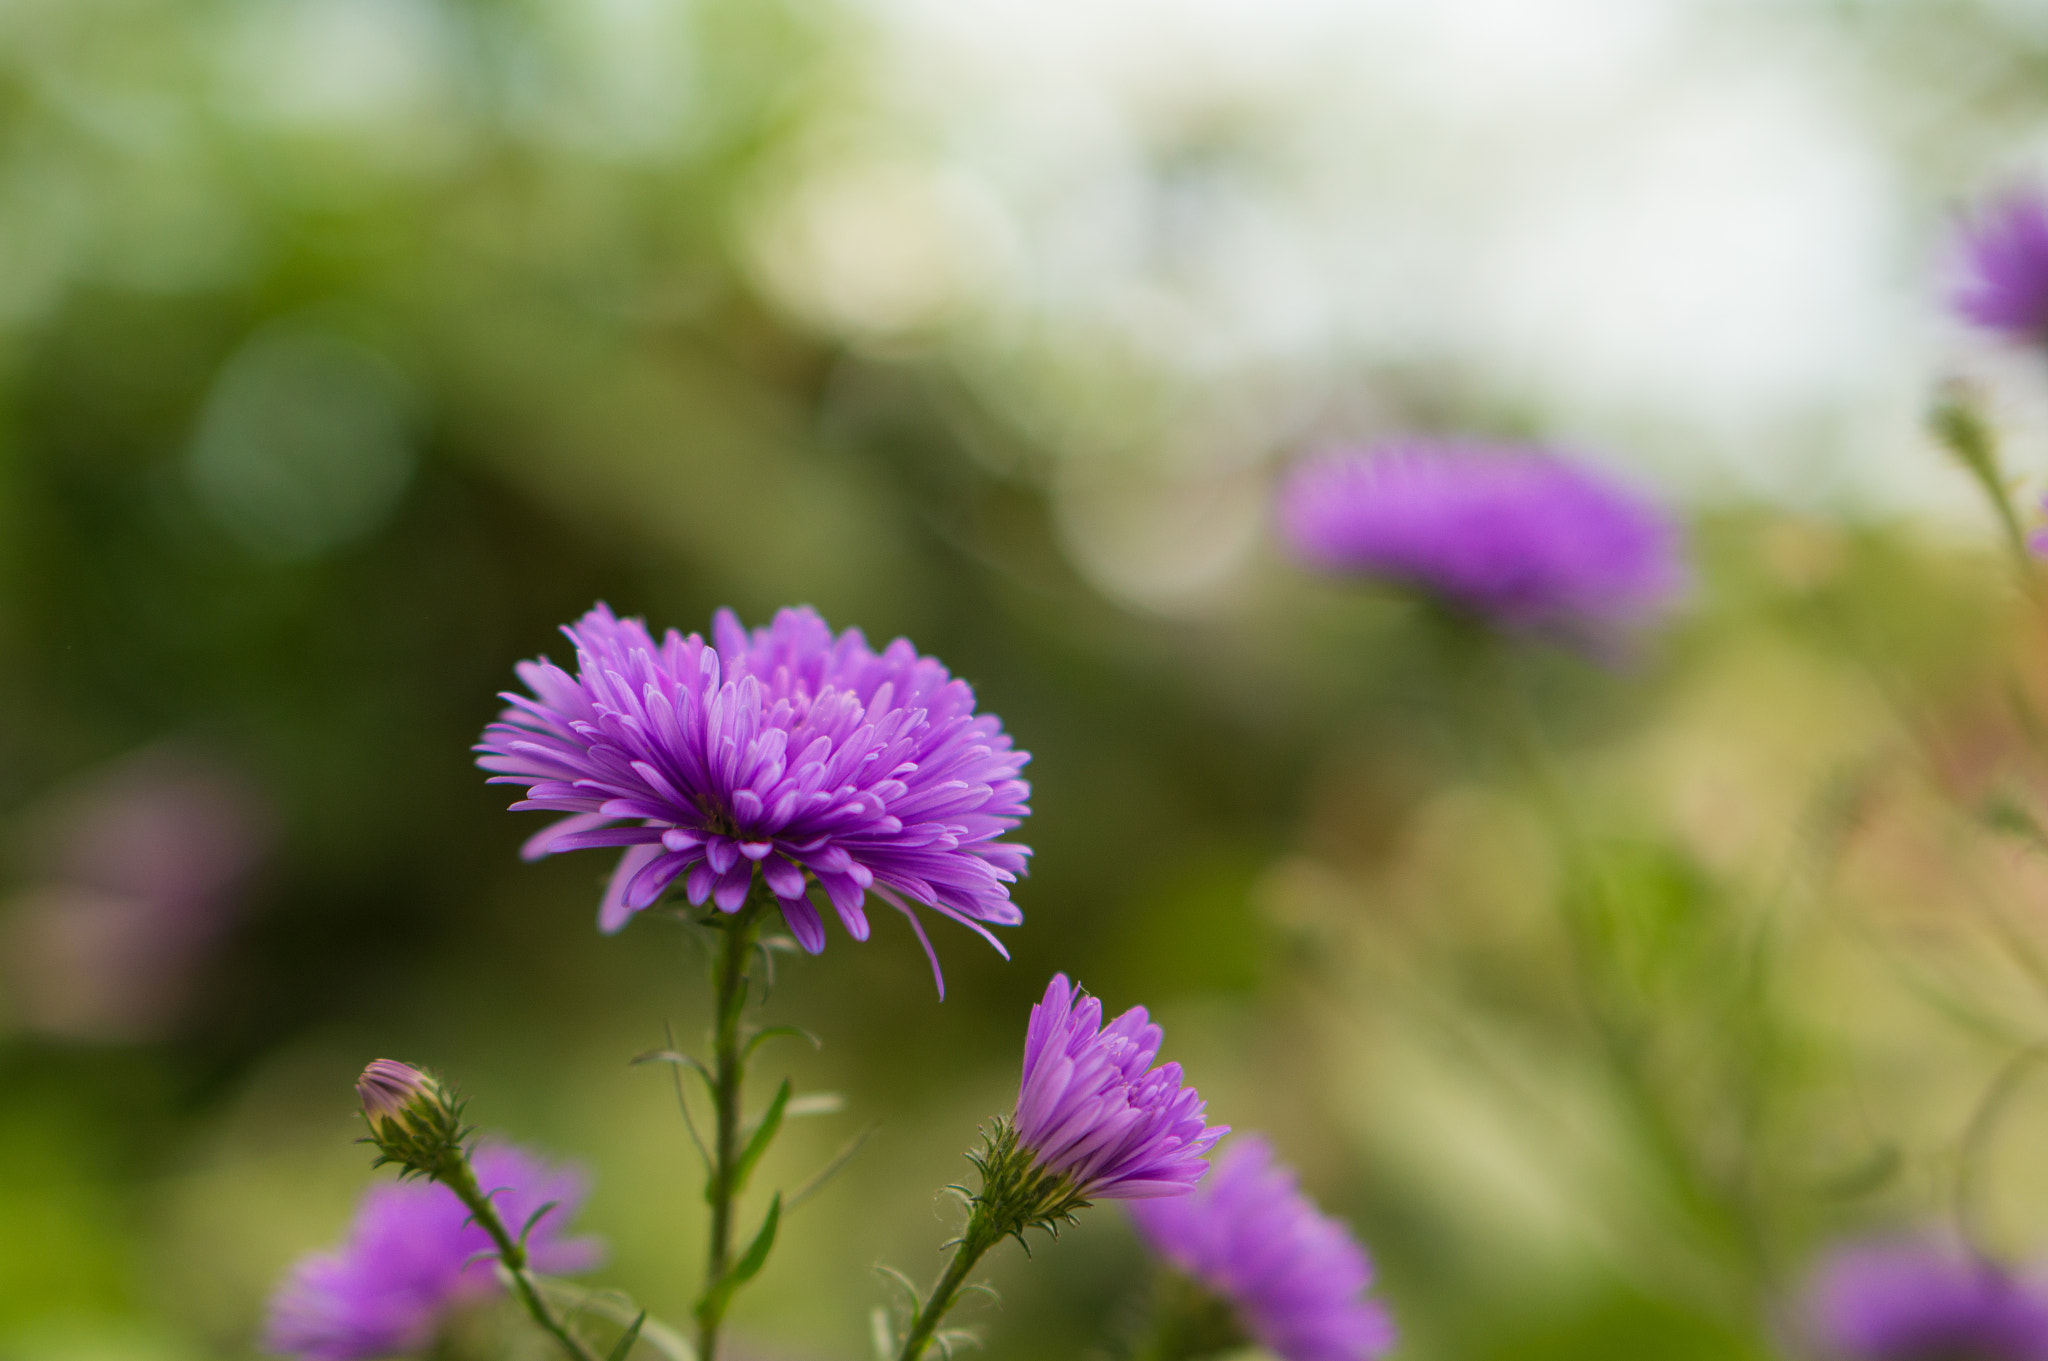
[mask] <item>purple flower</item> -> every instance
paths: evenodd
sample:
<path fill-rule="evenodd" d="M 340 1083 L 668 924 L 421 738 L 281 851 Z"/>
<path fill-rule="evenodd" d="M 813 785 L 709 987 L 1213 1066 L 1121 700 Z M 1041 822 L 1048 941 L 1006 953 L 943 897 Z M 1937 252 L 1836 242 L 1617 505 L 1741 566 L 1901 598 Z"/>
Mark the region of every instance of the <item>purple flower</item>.
<path fill-rule="evenodd" d="M 29 833 L 21 839 L 35 882 L 0 910 L 0 1013 L 12 1010 L 27 1027 L 75 1039 L 148 1040 L 171 1032 L 203 991 L 206 968 L 237 918 L 244 889 L 271 841 L 273 817 L 263 798 L 243 775 L 204 748 L 170 742 L 138 753 L 86 777 L 22 817 Z"/>
<path fill-rule="evenodd" d="M 379 1058 L 368 1065 L 356 1084 L 356 1091 L 367 1122 L 374 1133 L 389 1127 L 410 1128 L 416 1121 L 416 1105 L 439 1106 L 445 1099 L 438 1083 L 419 1069 L 399 1061 Z"/>
<path fill-rule="evenodd" d="M 1027 814 L 1028 785 L 1017 777 L 1029 755 L 1013 748 L 997 717 L 975 713 L 973 690 L 902 638 L 876 653 L 857 629 L 837 635 L 809 608 L 781 610 L 769 627 L 748 634 L 729 610 L 714 616 L 713 643 L 671 631 L 657 644 L 640 620 L 619 620 L 602 603 L 565 631 L 577 649 L 575 677 L 541 659 L 517 668 L 534 697 L 514 694 L 477 749 L 494 782 L 528 785 L 528 796 L 511 807 L 571 813 L 527 842 L 528 858 L 589 847 L 626 847 L 599 909 L 600 929 L 616 931 L 680 880 L 691 903 L 737 912 L 759 872 L 798 942 L 816 954 L 826 938 L 810 889 L 821 890 L 855 940 L 870 934 L 862 906 L 869 890 L 909 918 L 938 975 L 937 959 L 911 906 L 920 903 L 973 929 L 1004 951 L 983 923 L 1012 926 L 1023 920 L 1006 887 L 1025 871 L 1028 848 L 998 839 Z"/>
<path fill-rule="evenodd" d="M 1179 1064 L 1151 1067 L 1164 1033 L 1136 1006 L 1104 1027 L 1100 1001 L 1076 990 L 1064 975 L 1056 975 L 1031 1013 L 1015 1120 L 1016 1146 L 1029 1152 L 1034 1166 L 1062 1178 L 1078 1199 L 1136 1199 L 1179 1195 L 1189 1190 L 1207 1170 L 1206 1152 L 1228 1128 L 1204 1126 L 1205 1104 L 1194 1089 L 1184 1086 Z"/>
<path fill-rule="evenodd" d="M 1480 615 L 1508 629 L 1597 634 L 1647 618 L 1672 601 L 1683 583 L 1675 526 L 1658 508 L 1604 477 L 1537 449 L 1415 439 L 1312 457 L 1290 471 L 1279 494 L 1279 521 L 1295 552 L 1309 564 L 1331 572 L 1381 578 L 1425 590 L 1455 608 Z"/>
<path fill-rule="evenodd" d="M 2048 1361 L 2048 1301 L 2041 1290 L 1980 1259 L 1914 1242 L 1853 1247 L 1836 1253 L 1818 1271 L 1808 1297 L 1807 1313 L 1817 1341 L 1841 1361 Z"/>
<path fill-rule="evenodd" d="M 436 1182 L 416 1181 L 375 1186 L 364 1198 L 341 1249 L 307 1257 L 297 1264 L 271 1301 L 264 1345 L 268 1351 L 306 1361 L 358 1361 L 426 1350 L 450 1312 L 489 1297 L 500 1290 L 489 1255 L 493 1243 L 453 1192 Z M 558 1203 L 533 1226 L 526 1243 L 531 1268 L 558 1275 L 590 1269 L 603 1255 L 597 1239 L 562 1237 L 563 1229 L 588 1190 L 584 1178 L 573 1170 L 548 1166 L 515 1147 L 480 1148 L 471 1162 L 479 1184 L 487 1194 L 500 1187 L 492 1203 L 513 1233 L 544 1203 Z"/>
<path fill-rule="evenodd" d="M 1211 1174 L 1190 1195 L 1129 1206 L 1140 1233 L 1162 1257 L 1228 1304 L 1244 1332 L 1285 1361 L 1364 1361 L 1390 1350 L 1394 1335 L 1390 1319 L 1379 1303 L 1363 1298 L 1373 1276 L 1369 1258 L 1341 1223 L 1323 1215 L 1299 1191 L 1292 1171 L 1275 1163 L 1269 1144 L 1257 1134 L 1237 1137 Z"/>
<path fill-rule="evenodd" d="M 2020 189 L 1985 206 L 1962 230 L 1961 249 L 1964 277 L 1952 297 L 1953 307 L 1969 322 L 2012 339 L 2036 343 L 2048 341 L 2048 204 L 2037 191 Z"/>

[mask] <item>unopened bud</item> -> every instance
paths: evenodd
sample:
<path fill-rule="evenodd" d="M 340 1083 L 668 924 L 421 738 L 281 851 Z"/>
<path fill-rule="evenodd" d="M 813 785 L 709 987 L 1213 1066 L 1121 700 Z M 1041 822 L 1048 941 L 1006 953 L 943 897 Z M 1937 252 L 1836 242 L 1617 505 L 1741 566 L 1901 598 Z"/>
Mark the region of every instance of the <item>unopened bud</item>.
<path fill-rule="evenodd" d="M 446 1166 L 451 1156 L 459 1159 L 463 1137 L 459 1103 L 452 1100 L 442 1083 L 424 1071 L 396 1060 L 378 1059 L 367 1066 L 356 1086 L 371 1139 L 381 1153 L 380 1161 L 400 1163 L 409 1173 L 432 1176 Z"/>

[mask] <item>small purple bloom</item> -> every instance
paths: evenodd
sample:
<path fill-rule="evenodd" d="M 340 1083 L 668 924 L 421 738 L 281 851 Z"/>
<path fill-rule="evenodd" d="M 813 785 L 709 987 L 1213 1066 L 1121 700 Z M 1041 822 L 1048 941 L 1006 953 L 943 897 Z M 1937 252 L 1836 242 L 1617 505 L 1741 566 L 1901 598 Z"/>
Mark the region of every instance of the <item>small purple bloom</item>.
<path fill-rule="evenodd" d="M 836 634 L 809 608 L 781 610 L 769 627 L 747 633 L 729 610 L 715 615 L 711 643 L 670 630 L 658 644 L 639 619 L 619 620 L 602 603 L 565 631 L 577 649 L 575 677 L 542 659 L 516 668 L 533 695 L 506 694 L 511 706 L 485 731 L 479 762 L 500 783 L 528 785 L 527 797 L 511 807 L 571 813 L 528 840 L 528 858 L 590 847 L 626 847 L 599 909 L 600 929 L 615 932 L 681 880 L 690 903 L 737 912 L 758 876 L 770 888 L 793 935 L 811 954 L 822 950 L 826 935 L 810 891 L 820 890 L 855 940 L 868 938 L 864 899 L 870 891 L 909 918 L 939 977 L 938 962 L 911 905 L 920 904 L 970 927 L 1007 954 L 985 925 L 1022 922 L 1006 887 L 1025 871 L 1028 848 L 999 839 L 1027 815 L 1028 785 L 1017 777 L 1029 755 L 1015 749 L 995 716 L 976 713 L 972 689 L 902 638 L 876 653 L 857 629 Z"/>
<path fill-rule="evenodd" d="M 493 1243 L 452 1191 L 435 1182 L 416 1181 L 377 1185 L 365 1196 L 341 1248 L 301 1259 L 271 1301 L 264 1345 L 269 1352 L 306 1361 L 359 1361 L 427 1350 L 449 1313 L 499 1292 L 491 1254 Z M 588 1191 L 584 1177 L 570 1169 L 548 1166 L 515 1147 L 480 1148 L 471 1163 L 480 1186 L 487 1194 L 501 1187 L 491 1203 L 514 1233 L 545 1203 L 558 1203 L 533 1226 L 526 1243 L 530 1267 L 545 1274 L 565 1274 L 591 1269 L 603 1255 L 597 1239 L 563 1237 L 563 1230 Z"/>
<path fill-rule="evenodd" d="M 1205 1153 L 1228 1128 L 1204 1126 L 1205 1103 L 1193 1088 L 1184 1086 L 1179 1064 L 1151 1067 L 1164 1035 L 1141 1007 L 1134 1007 L 1104 1027 L 1100 1001 L 1075 989 L 1063 974 L 1054 976 L 1041 1002 L 1033 1007 L 1027 1032 L 1022 1080 L 1014 1117 L 1018 1147 L 1030 1151 L 1034 1165 L 1066 1179 L 1080 1199 L 1137 1199 L 1179 1195 L 1191 1189 L 1207 1168 Z"/>
<path fill-rule="evenodd" d="M 2048 204 L 2037 190 L 2014 191 L 1982 208 L 1961 231 L 1962 279 L 1951 300 L 1957 312 L 1975 325 L 2021 342 L 2048 342 Z"/>
<path fill-rule="evenodd" d="M 1191 1195 L 1130 1205 L 1129 1210 L 1142 1236 L 1165 1259 L 1228 1304 L 1246 1334 L 1285 1361 L 1365 1361 L 1391 1349 L 1395 1332 L 1383 1306 L 1363 1297 L 1373 1278 L 1370 1260 L 1342 1223 L 1321 1214 L 1299 1191 L 1292 1171 L 1274 1162 L 1271 1147 L 1257 1134 L 1235 1138 L 1213 1171 Z"/>
<path fill-rule="evenodd" d="M 1917 1243 L 1858 1246 L 1837 1252 L 1818 1271 L 1808 1298 L 1807 1313 L 1817 1341 L 1839 1361 L 2048 1361 L 2048 1298 L 2038 1286 L 2024 1282 L 1985 1260 Z"/>
<path fill-rule="evenodd" d="M 379 1058 L 368 1065 L 356 1084 L 356 1090 L 367 1121 L 374 1130 L 391 1123 L 406 1121 L 411 1107 L 418 1101 L 438 1102 L 442 1099 L 438 1084 L 421 1070 L 399 1061 Z"/>
<path fill-rule="evenodd" d="M 1684 580 L 1674 523 L 1652 504 L 1601 475 L 1537 449 L 1411 438 L 1363 450 L 1341 450 L 1308 459 L 1291 470 L 1279 493 L 1279 521 L 1295 552 L 1310 565 L 1335 573 L 1380 578 L 1415 587 L 1510 630 L 1594 634 L 1647 619 L 1673 600 Z"/>

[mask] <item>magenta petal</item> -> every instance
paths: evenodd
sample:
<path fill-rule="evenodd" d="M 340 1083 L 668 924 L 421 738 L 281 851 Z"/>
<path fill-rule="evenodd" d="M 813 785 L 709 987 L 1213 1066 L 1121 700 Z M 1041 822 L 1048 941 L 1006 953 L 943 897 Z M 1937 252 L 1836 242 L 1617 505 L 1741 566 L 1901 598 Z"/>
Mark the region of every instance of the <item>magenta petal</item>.
<path fill-rule="evenodd" d="M 604 934 L 614 934 L 623 929 L 635 911 L 626 901 L 627 888 L 637 874 L 652 860 L 661 854 L 659 847 L 650 845 L 629 847 L 622 855 L 609 881 L 601 903 L 598 924 Z"/>
<path fill-rule="evenodd" d="M 798 943 L 806 952 L 815 955 L 821 952 L 825 943 L 825 932 L 819 915 L 806 896 L 792 898 L 779 898 L 778 902 L 784 919 Z"/>
<path fill-rule="evenodd" d="M 805 883 L 802 871 L 781 856 L 771 856 L 761 862 L 762 873 L 772 892 L 779 898 L 794 898 L 803 896 Z"/>
<path fill-rule="evenodd" d="M 891 891 L 878 886 L 874 891 L 906 918 L 927 956 L 934 978 L 939 1000 L 944 1001 L 945 987 L 942 971 L 934 949 L 920 921 L 913 910 Z"/>
<path fill-rule="evenodd" d="M 530 861 L 539 859 L 550 853 L 551 843 L 558 837 L 565 834 L 593 830 L 614 820 L 602 813 L 579 813 L 551 824 L 535 834 L 522 844 L 519 853 L 522 859 Z"/>
<path fill-rule="evenodd" d="M 737 912 L 746 899 L 753 878 L 753 867 L 751 862 L 742 861 L 719 876 L 712 890 L 712 898 L 718 909 L 728 914 Z"/>
<path fill-rule="evenodd" d="M 637 911 L 654 903 L 665 893 L 672 882 L 690 864 L 690 857 L 684 854 L 665 852 L 647 862 L 628 884 L 625 894 L 626 906 Z"/>
<path fill-rule="evenodd" d="M 709 898 L 717 876 L 706 861 L 699 861 L 692 868 L 686 883 L 686 892 L 688 900 L 693 906 L 702 906 Z"/>

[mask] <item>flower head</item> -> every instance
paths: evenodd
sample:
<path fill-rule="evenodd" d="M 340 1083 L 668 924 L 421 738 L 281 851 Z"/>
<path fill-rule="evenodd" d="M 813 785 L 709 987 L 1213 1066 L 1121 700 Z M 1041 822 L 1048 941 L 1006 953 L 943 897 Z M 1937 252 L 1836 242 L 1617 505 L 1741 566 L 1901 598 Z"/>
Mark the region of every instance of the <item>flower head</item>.
<path fill-rule="evenodd" d="M 2048 342 L 2048 203 L 2037 190 L 2015 191 L 1985 206 L 1962 230 L 1961 252 L 1964 277 L 1951 298 L 1956 311 L 1973 324 L 2015 340 L 2038 343 Z"/>
<path fill-rule="evenodd" d="M 395 1060 L 379 1059 L 368 1065 L 355 1086 L 366 1120 L 374 1132 L 414 1129 L 422 1122 L 422 1107 L 437 1107 L 443 1104 L 443 1094 L 438 1082 L 420 1069 Z"/>
<path fill-rule="evenodd" d="M 355 1086 L 371 1139 L 380 1152 L 379 1162 L 399 1163 L 409 1175 L 435 1175 L 452 1158 L 459 1158 L 467 1133 L 461 1123 L 461 1103 L 436 1079 L 420 1069 L 395 1060 L 379 1059 L 369 1064 Z"/>
<path fill-rule="evenodd" d="M 1365 1361 L 1391 1348 L 1394 1329 L 1383 1307 L 1363 1297 L 1373 1277 L 1369 1258 L 1341 1223 L 1320 1213 L 1298 1190 L 1292 1171 L 1275 1163 L 1268 1143 L 1256 1134 L 1235 1138 L 1208 1177 L 1189 1196 L 1133 1203 L 1129 1208 L 1139 1231 L 1156 1252 L 1228 1305 L 1243 1332 L 1285 1361 Z"/>
<path fill-rule="evenodd" d="M 1309 459 L 1292 470 L 1279 493 L 1280 523 L 1296 554 L 1313 566 L 1336 573 L 1380 578 L 1422 589 L 1446 603 L 1512 630 L 1599 631 L 1640 621 L 1669 603 L 1683 583 L 1675 526 L 1656 507 L 1604 477 L 1536 449 L 1410 439 L 1362 451 L 1339 451 Z"/>
<path fill-rule="evenodd" d="M 1136 1199 L 1179 1195 L 1190 1189 L 1208 1168 L 1204 1154 L 1228 1129 L 1204 1126 L 1205 1103 L 1193 1088 L 1185 1086 L 1178 1063 L 1151 1067 L 1164 1035 L 1139 1006 L 1104 1026 L 1100 1001 L 1076 990 L 1064 975 L 1056 975 L 1030 1016 L 1020 1091 L 1013 1120 L 1016 1146 L 1030 1157 L 1032 1167 L 1061 1181 L 1076 1199 Z"/>
<path fill-rule="evenodd" d="M 2040 1288 L 2024 1282 L 1984 1260 L 1914 1242 L 1852 1247 L 1834 1254 L 1817 1273 L 1808 1298 L 1808 1317 L 1817 1339 L 1828 1352 L 1844 1361 L 2048 1361 L 2048 1299 Z"/>
<path fill-rule="evenodd" d="M 366 1195 L 339 1250 L 310 1255 L 296 1265 L 271 1301 L 264 1342 L 267 1351 L 305 1361 L 358 1361 L 426 1350 L 451 1312 L 498 1292 L 490 1238 L 452 1191 L 437 1182 L 415 1181 L 376 1186 Z M 517 1148 L 487 1145 L 473 1159 L 474 1172 L 485 1192 L 498 1191 L 492 1203 L 507 1224 L 522 1225 L 548 1201 L 557 1204 L 535 1223 L 525 1242 L 530 1266 L 555 1275 L 588 1270 L 603 1256 L 596 1239 L 563 1237 L 564 1227 L 588 1191 L 583 1176 L 571 1170 L 548 1166 Z"/>
<path fill-rule="evenodd" d="M 477 749 L 494 782 L 526 785 L 528 795 L 512 807 L 570 813 L 526 843 L 528 858 L 590 847 L 625 847 L 600 907 L 599 926 L 613 932 L 681 881 L 690 903 L 737 913 L 758 878 L 772 892 L 793 935 L 812 954 L 826 937 L 811 891 L 821 892 L 855 940 L 870 934 L 863 908 L 868 891 L 909 917 L 938 975 L 937 961 L 911 908 L 921 904 L 975 930 L 1003 950 L 984 924 L 1015 925 L 1023 919 L 1006 887 L 1025 870 L 1028 848 L 999 839 L 1028 813 L 1025 762 L 993 715 L 976 714 L 973 690 L 901 638 L 877 653 L 855 629 L 837 635 L 810 609 L 784 609 L 767 628 L 746 632 L 729 610 L 715 615 L 711 641 L 670 631 L 657 643 L 640 620 L 620 620 L 601 604 L 565 631 L 577 650 L 574 677 L 544 659 L 517 668 L 532 696 L 514 694 Z"/>

